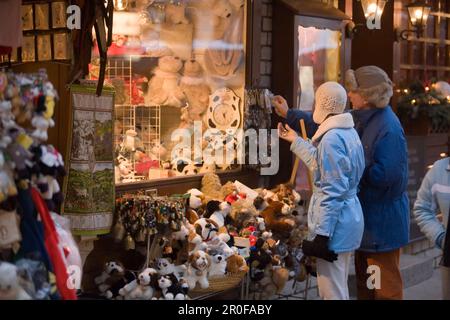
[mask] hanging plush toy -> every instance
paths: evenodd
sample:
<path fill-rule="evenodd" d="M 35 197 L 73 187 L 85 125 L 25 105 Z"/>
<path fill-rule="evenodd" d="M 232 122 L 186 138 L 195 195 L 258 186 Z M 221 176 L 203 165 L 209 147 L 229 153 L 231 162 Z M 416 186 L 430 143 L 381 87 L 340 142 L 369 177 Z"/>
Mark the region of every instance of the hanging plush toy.
<path fill-rule="evenodd" d="M 185 97 L 179 86 L 179 81 L 180 77 L 179 72 L 182 68 L 183 64 L 180 58 L 172 56 L 166 56 L 160 58 L 156 69 L 153 76 L 149 82 L 149 87 L 146 99 L 146 104 L 150 106 L 170 106 L 180 108 L 184 105 L 183 102 Z"/>

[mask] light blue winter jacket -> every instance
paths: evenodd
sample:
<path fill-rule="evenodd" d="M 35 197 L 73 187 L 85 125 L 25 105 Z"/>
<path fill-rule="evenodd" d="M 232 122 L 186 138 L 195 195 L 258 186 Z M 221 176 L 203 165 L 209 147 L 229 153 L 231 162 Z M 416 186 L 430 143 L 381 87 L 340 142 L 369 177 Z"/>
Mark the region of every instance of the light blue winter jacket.
<path fill-rule="evenodd" d="M 421 230 L 427 237 L 440 248 L 443 241 L 448 223 L 450 202 L 450 157 L 436 162 L 426 175 L 419 190 L 417 199 L 415 203 L 413 212 L 416 220 Z M 444 218 L 442 224 L 437 218 L 437 214 L 441 213 Z"/>
<path fill-rule="evenodd" d="M 311 143 L 300 138 L 291 145 L 291 149 L 308 167 L 312 173 L 314 186 L 313 194 L 311 199 L 308 216 L 308 225 L 311 238 L 321 235 L 330 237 L 329 249 L 339 253 L 354 251 L 360 247 L 364 229 L 364 221 L 362 209 L 357 195 L 359 183 L 365 169 L 364 151 L 359 137 L 354 128 L 354 122 L 351 114 L 341 114 L 327 119 L 319 128 Z M 318 143 L 317 147 L 313 146 Z"/>

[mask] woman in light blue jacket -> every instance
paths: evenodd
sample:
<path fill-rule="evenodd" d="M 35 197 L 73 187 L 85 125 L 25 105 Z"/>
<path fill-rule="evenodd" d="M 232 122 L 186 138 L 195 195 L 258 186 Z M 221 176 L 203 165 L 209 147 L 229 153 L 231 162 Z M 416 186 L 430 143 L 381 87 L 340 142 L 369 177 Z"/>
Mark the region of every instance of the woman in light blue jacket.
<path fill-rule="evenodd" d="M 351 114 L 344 113 L 347 101 L 347 95 L 345 89 L 336 82 L 327 82 L 318 89 L 316 95 L 316 104 L 313 117 L 315 122 L 320 125 L 318 130 L 311 142 L 299 138 L 295 131 L 288 126 L 279 125 L 279 133 L 282 138 L 292 143 L 291 149 L 309 168 L 313 175 L 314 187 L 308 215 L 308 225 L 312 241 L 304 241 L 302 248 L 305 255 L 317 257 L 318 286 L 321 297 L 328 300 L 348 300 L 349 296 L 347 283 L 351 253 L 360 247 L 364 229 L 364 223 L 362 209 L 357 195 L 359 183 L 365 169 L 364 152 L 359 136 L 354 128 L 354 123 Z"/>
<path fill-rule="evenodd" d="M 450 158 L 446 158 L 436 162 L 426 175 L 419 190 L 417 199 L 414 206 L 414 216 L 421 230 L 427 237 L 431 241 L 436 244 L 436 246 L 444 251 L 444 256 L 442 268 L 443 282 L 443 298 L 450 301 L 450 271 L 449 256 L 446 257 L 445 254 L 450 255 L 450 248 L 449 244 L 445 245 L 446 239 L 446 227 L 448 226 L 450 205 Z M 442 214 L 442 222 L 438 220 L 437 214 Z"/>

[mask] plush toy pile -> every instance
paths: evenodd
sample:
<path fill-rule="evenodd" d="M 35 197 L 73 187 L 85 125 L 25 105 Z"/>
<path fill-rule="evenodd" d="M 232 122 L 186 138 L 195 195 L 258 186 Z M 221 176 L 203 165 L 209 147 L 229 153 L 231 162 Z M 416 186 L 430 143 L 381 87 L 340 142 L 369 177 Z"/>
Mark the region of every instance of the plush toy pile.
<path fill-rule="evenodd" d="M 76 283 L 72 287 L 68 287 L 69 279 L 68 268 L 76 266 L 81 269 L 81 259 L 76 245 L 71 235 L 66 219 L 55 214 L 62 201 L 62 193 L 57 179 L 65 175 L 64 163 L 61 154 L 51 145 L 47 144 L 48 135 L 47 130 L 55 125 L 53 117 L 57 95 L 56 91 L 48 79 L 45 70 L 40 70 L 38 74 L 17 74 L 0 72 L 0 290 L 0 299 L 76 299 Z"/>
<path fill-rule="evenodd" d="M 160 233 L 159 249 L 156 258 L 147 262 L 142 274 L 128 277 L 125 268 L 118 263 L 113 263 L 120 272 L 111 272 L 111 265 L 107 265 L 103 276 L 97 279 L 98 291 L 107 298 L 116 299 L 186 299 L 188 292 L 209 288 L 212 281 L 219 278 L 250 272 L 251 286 L 255 299 L 268 299 L 281 292 L 289 280 L 304 281 L 306 277 L 306 262 L 301 250 L 301 243 L 307 234 L 306 217 L 299 194 L 290 185 L 281 185 L 273 190 L 252 190 L 237 181 L 223 184 L 215 173 L 208 173 L 203 176 L 201 189 L 192 189 L 187 191 L 187 203 L 181 223 L 177 228 L 161 233 L 154 225 L 151 234 Z M 107 275 L 112 273 L 119 277 L 105 281 Z M 118 225 L 124 224 L 126 218 L 120 214 Z M 135 210 L 127 210 L 134 213 L 136 221 L 140 220 Z M 144 209 L 147 214 L 153 210 Z M 133 234 L 140 234 L 137 228 Z M 146 242 L 144 236 L 141 241 Z"/>

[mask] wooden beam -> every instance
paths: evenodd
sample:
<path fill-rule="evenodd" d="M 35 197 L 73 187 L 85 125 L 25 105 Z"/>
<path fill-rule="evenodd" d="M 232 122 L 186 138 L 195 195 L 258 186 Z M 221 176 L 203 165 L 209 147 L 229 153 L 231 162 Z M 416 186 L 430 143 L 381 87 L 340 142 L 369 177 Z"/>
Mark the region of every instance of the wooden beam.
<path fill-rule="evenodd" d="M 440 66 L 419 65 L 408 64 L 401 64 L 400 67 L 400 69 L 409 70 L 422 70 L 441 71 L 450 71 L 450 67 Z"/>

